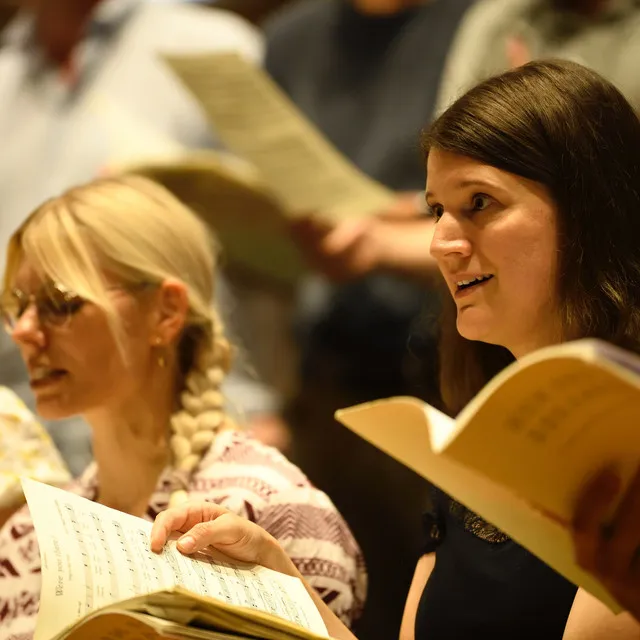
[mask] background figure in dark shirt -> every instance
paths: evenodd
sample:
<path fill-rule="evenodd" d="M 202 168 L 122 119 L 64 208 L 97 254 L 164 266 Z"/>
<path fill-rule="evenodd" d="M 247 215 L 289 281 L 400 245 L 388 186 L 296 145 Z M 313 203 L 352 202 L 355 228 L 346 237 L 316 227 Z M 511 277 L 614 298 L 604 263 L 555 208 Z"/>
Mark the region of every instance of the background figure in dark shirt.
<path fill-rule="evenodd" d="M 358 629 L 359 637 L 387 639 L 397 635 L 405 598 L 421 545 L 419 513 L 424 510 L 429 489 L 423 480 L 338 425 L 332 417 L 337 408 L 386 396 L 413 393 L 436 403 L 434 339 L 422 341 L 419 357 L 409 356 L 408 341 L 413 323 L 426 300 L 426 315 L 437 313 L 437 295 L 422 283 L 388 273 L 372 273 L 338 284 L 320 276 L 309 279 L 302 287 L 297 327 L 302 356 L 300 391 L 286 415 L 293 433 L 292 456 L 316 484 L 328 491 L 351 525 L 366 557 L 370 576 L 368 605 Z M 433 0 L 426 3 L 403 0 L 304 0 L 284 9 L 265 25 L 267 40 L 266 67 L 282 88 L 338 149 L 369 175 L 398 192 L 411 206 L 407 215 L 420 215 L 419 199 L 405 193 L 424 191 L 424 167 L 417 142 L 420 131 L 431 117 L 449 44 L 470 0 Z M 431 365 L 421 372 L 422 385 L 408 383 L 407 370 L 420 360 Z M 428 240 L 423 249 L 428 255 Z"/>

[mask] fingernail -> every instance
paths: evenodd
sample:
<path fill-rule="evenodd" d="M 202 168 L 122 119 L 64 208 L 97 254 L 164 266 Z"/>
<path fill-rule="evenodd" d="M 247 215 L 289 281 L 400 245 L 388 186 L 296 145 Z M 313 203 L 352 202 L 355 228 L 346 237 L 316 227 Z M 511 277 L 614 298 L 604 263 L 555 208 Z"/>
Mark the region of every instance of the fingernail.
<path fill-rule="evenodd" d="M 189 536 L 184 537 L 180 538 L 177 544 L 180 550 L 189 553 L 193 551 L 195 547 L 195 541 L 193 537 Z"/>

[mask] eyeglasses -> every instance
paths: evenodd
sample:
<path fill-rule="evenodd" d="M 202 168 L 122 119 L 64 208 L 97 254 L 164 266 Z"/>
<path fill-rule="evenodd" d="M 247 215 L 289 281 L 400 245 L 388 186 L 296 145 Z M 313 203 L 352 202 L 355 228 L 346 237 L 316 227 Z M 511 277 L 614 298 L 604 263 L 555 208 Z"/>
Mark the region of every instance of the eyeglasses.
<path fill-rule="evenodd" d="M 4 293 L 0 302 L 0 311 L 5 329 L 11 333 L 30 305 L 34 304 L 40 322 L 52 326 L 62 326 L 89 301 L 59 283 L 47 283 L 36 294 L 28 294 L 16 288 Z M 141 283 L 131 286 L 116 286 L 108 287 L 108 290 L 121 289 L 141 289 L 151 285 L 148 283 Z"/>
<path fill-rule="evenodd" d="M 20 319 L 33 302 L 40 322 L 56 326 L 64 324 L 67 320 L 81 309 L 86 302 L 84 298 L 57 283 L 51 283 L 44 286 L 35 294 L 30 295 L 18 289 L 14 289 L 4 294 L 0 307 L 4 324 L 6 330 L 12 332 Z"/>

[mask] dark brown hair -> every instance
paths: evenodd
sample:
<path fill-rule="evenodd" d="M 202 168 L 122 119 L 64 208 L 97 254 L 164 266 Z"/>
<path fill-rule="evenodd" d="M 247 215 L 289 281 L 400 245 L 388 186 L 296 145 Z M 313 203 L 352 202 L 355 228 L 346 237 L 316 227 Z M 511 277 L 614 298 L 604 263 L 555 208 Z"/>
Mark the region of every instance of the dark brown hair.
<path fill-rule="evenodd" d="M 464 95 L 445 111 L 422 137 L 425 159 L 432 147 L 456 153 L 545 185 L 556 203 L 558 211 L 560 265 L 558 287 L 564 333 L 567 338 L 596 337 L 640 353 L 640 119 L 622 94 L 600 75 L 576 63 L 552 60 L 533 62 L 483 82 Z M 442 319 L 440 342 L 440 381 L 443 398 L 450 412 L 456 413 L 498 372 L 514 359 L 503 347 L 465 340 L 455 328 L 455 305 L 448 295 Z"/>

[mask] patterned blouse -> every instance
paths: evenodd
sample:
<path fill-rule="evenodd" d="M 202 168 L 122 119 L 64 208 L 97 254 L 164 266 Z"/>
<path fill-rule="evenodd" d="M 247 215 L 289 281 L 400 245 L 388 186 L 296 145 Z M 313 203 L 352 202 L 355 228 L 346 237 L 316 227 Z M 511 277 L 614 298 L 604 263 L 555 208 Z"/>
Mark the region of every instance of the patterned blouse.
<path fill-rule="evenodd" d="M 306 579 L 316 589 L 327 604 L 346 624 L 350 624 L 360 615 L 365 599 L 367 577 L 361 552 L 347 525 L 326 494 L 314 488 L 300 470 L 288 461 L 275 449 L 265 446 L 243 433 L 227 431 L 219 435 L 191 479 L 189 491 L 189 499 L 204 499 L 221 505 L 261 526 L 278 540 Z M 38 545 L 28 508 L 24 507 L 10 518 L 0 532 L 0 639 L 5 640 L 32 640 L 39 604 L 40 582 L 40 561 Z M 170 491 L 169 471 L 165 469 L 150 500 L 145 518 L 152 521 L 159 512 L 167 508 Z M 80 478 L 70 486 L 69 490 L 93 500 L 97 495 L 97 467 L 93 462 Z"/>
<path fill-rule="evenodd" d="M 0 510 L 18 507 L 24 501 L 19 477 L 24 476 L 52 485 L 63 486 L 71 482 L 71 476 L 49 435 L 15 393 L 6 387 L 0 386 Z"/>

